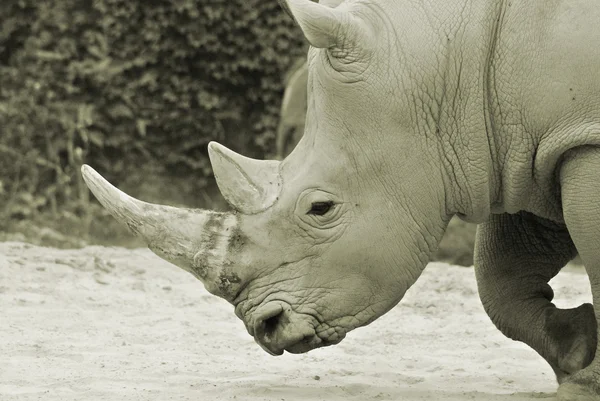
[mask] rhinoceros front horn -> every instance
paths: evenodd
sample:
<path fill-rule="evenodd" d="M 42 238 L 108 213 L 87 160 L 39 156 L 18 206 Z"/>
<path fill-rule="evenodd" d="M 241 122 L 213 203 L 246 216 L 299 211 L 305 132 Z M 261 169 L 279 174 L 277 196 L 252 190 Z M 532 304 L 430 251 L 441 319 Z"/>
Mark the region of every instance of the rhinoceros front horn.
<path fill-rule="evenodd" d="M 211 142 L 208 147 L 212 166 L 217 183 L 223 196 L 233 208 L 245 214 L 254 214 L 265 210 L 274 204 L 278 197 L 281 190 L 280 162 L 271 160 L 267 161 L 253 159 L 242 156 L 215 142 Z"/>
<path fill-rule="evenodd" d="M 228 260 L 228 255 L 231 236 L 238 231 L 238 217 L 232 213 L 220 213 L 206 210 L 179 208 L 148 203 L 135 199 L 113 186 L 88 165 L 82 165 L 82 175 L 87 185 L 99 201 L 116 219 L 130 228 L 133 233 L 143 238 L 153 253 L 191 273 L 203 282 L 208 291 L 230 301 L 242 283 L 239 272 L 232 271 L 233 266 Z"/>

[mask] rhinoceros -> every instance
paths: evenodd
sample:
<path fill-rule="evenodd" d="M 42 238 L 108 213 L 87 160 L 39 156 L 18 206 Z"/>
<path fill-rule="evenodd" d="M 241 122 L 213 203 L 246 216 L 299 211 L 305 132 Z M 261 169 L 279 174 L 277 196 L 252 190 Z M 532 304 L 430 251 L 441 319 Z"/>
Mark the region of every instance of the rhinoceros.
<path fill-rule="evenodd" d="M 528 344 L 552 366 L 559 382 L 559 400 L 600 399 L 600 356 L 595 358 L 600 305 L 600 7 L 597 1 L 451 0 L 436 1 L 358 0 L 335 1 L 281 0 L 285 9 L 293 16 L 311 47 L 308 53 L 308 108 L 304 135 L 292 153 L 282 161 L 249 159 L 213 142 L 207 148 L 220 190 L 234 211 L 223 213 L 150 204 L 134 199 L 109 184 L 89 166 L 83 166 L 83 176 L 95 196 L 117 218 L 145 240 L 152 251 L 200 279 L 208 291 L 229 301 L 257 343 L 270 354 L 299 353 L 341 342 L 348 332 L 373 321 L 396 305 L 425 268 L 453 214 L 478 225 L 475 270 L 481 300 L 493 323 L 508 337 Z M 579 252 L 590 279 L 594 302 L 571 309 L 556 308 L 548 281 Z"/>
<path fill-rule="evenodd" d="M 306 115 L 307 103 L 307 90 L 308 70 L 306 60 L 298 60 L 300 61 L 290 73 L 285 82 L 285 89 L 280 110 L 279 121 L 276 134 L 276 155 L 278 159 L 282 159 L 291 152 L 299 141 L 304 131 L 304 124 Z"/>

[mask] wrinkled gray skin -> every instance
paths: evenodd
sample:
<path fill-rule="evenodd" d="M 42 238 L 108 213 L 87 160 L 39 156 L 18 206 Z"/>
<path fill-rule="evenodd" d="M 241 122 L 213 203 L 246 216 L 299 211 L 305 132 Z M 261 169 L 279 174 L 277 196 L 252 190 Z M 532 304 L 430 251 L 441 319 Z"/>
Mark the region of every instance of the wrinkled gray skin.
<path fill-rule="evenodd" d="M 214 143 L 208 147 L 221 192 L 238 212 L 230 214 L 175 209 L 141 203 L 117 192 L 90 168 L 84 166 L 84 177 L 103 205 L 148 241 L 150 249 L 200 278 L 211 292 L 229 300 L 255 340 L 269 353 L 302 352 L 341 341 L 349 330 L 368 324 L 398 303 L 428 262 L 453 214 L 480 225 L 476 247 L 476 271 L 482 302 L 495 325 L 509 337 L 527 343 L 552 365 L 561 384 L 557 396 L 562 400 L 600 400 L 600 358 L 594 358 L 600 296 L 600 149 L 600 74 L 600 8 L 594 0 L 549 1 L 451 0 L 436 1 L 350 0 L 318 4 L 305 0 L 286 0 L 284 5 L 297 21 L 311 45 L 308 58 L 308 109 L 304 136 L 291 154 L 280 163 L 246 159 Z M 558 310 L 551 302 L 553 293 L 547 283 L 578 250 L 591 280 L 595 308 L 588 304 L 572 310 Z"/>

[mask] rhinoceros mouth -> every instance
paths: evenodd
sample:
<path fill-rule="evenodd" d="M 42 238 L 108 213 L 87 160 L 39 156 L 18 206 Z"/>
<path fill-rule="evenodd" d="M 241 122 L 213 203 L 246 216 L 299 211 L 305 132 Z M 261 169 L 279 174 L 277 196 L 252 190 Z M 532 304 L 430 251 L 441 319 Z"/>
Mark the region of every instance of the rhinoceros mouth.
<path fill-rule="evenodd" d="M 315 328 L 318 323 L 314 317 L 294 311 L 290 305 L 282 301 L 270 301 L 253 312 L 249 323 L 247 324 L 249 332 L 262 349 L 272 355 L 282 355 L 284 351 L 297 354 L 307 352 L 313 349 L 325 346 L 331 344 L 317 335 Z"/>
<path fill-rule="evenodd" d="M 324 342 L 318 337 L 315 335 L 307 337 L 303 337 L 298 342 L 296 338 L 290 338 L 288 342 L 289 344 L 269 341 L 260 336 L 255 336 L 254 339 L 264 351 L 274 356 L 280 356 L 286 351 L 293 354 L 298 354 L 305 353 L 314 349 L 322 347 L 329 344 Z"/>

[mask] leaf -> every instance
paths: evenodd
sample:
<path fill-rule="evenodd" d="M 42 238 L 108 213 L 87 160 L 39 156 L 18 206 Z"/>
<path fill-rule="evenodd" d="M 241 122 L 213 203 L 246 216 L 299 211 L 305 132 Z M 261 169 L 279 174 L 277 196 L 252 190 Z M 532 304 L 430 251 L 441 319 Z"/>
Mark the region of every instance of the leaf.
<path fill-rule="evenodd" d="M 99 148 L 105 147 L 104 146 L 104 135 L 102 132 L 95 130 L 87 130 L 87 136 L 89 140 L 90 143 Z"/>
<path fill-rule="evenodd" d="M 118 103 L 108 108 L 107 113 L 108 111 L 108 115 L 114 119 L 118 119 L 122 118 L 129 119 L 133 118 L 134 115 L 132 110 L 126 105 L 122 103 Z"/>
<path fill-rule="evenodd" d="M 137 119 L 136 122 L 136 126 L 138 134 L 142 137 L 145 137 L 146 135 L 146 130 L 147 124 L 145 120 L 143 119 Z"/>

